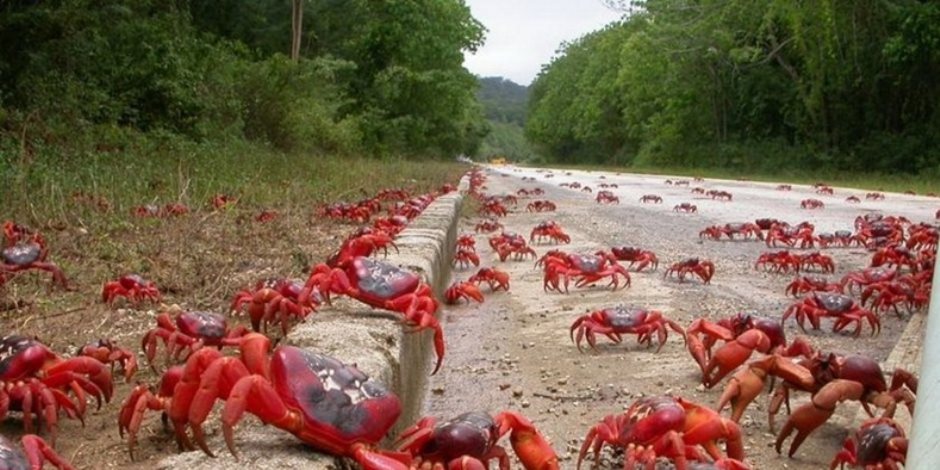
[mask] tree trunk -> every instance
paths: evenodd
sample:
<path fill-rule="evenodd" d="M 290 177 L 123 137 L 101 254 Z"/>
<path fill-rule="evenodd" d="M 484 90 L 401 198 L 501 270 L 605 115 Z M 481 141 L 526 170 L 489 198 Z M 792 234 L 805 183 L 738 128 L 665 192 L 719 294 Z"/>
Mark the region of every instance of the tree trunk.
<path fill-rule="evenodd" d="M 301 40 L 302 36 L 303 12 L 303 0 L 292 0 L 292 35 L 291 52 L 290 56 L 292 61 L 298 62 L 300 57 Z"/>

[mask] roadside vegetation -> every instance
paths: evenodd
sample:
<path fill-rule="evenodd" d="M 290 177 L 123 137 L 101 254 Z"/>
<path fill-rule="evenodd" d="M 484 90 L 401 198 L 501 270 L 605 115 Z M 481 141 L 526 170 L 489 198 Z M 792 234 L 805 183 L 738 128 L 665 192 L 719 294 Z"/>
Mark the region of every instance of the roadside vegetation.
<path fill-rule="evenodd" d="M 858 174 L 875 174 L 859 181 L 867 187 L 887 187 L 897 178 L 900 188 L 926 186 L 940 175 L 940 82 L 932 79 L 940 70 L 940 4 L 908 0 L 845 2 L 750 1 L 746 0 L 689 2 L 681 0 L 649 0 L 631 3 L 630 16 L 566 45 L 532 85 L 525 133 L 546 163 L 593 163 L 661 171 L 683 169 L 696 173 L 761 174 L 768 178 L 797 178 L 851 182 Z M 911 184 L 900 181 L 903 177 L 915 178 Z"/>

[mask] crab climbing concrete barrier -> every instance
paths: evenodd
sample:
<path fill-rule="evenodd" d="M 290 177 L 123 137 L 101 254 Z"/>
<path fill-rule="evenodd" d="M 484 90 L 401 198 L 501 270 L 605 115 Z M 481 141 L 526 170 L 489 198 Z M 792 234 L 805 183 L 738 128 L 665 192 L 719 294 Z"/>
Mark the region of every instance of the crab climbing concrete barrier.
<path fill-rule="evenodd" d="M 394 436 L 418 419 L 427 386 L 427 377 L 431 370 L 432 334 L 428 331 L 412 334 L 405 332 L 400 322 L 400 315 L 370 308 L 352 299 L 335 299 L 332 307 L 323 308 L 290 331 L 285 343 L 333 356 L 348 364 L 354 364 L 374 380 L 385 385 L 400 397 L 403 408 L 401 416 L 389 435 Z M 217 416 L 207 421 L 206 431 L 216 433 L 209 438 L 209 447 L 218 457 L 209 457 L 201 451 L 187 452 L 166 457 L 157 466 L 161 469 L 178 469 L 217 470 L 250 468 L 259 469 L 334 469 L 347 467 L 335 457 L 320 453 L 305 445 L 291 434 L 271 426 L 265 426 L 254 416 L 247 417 L 239 424 L 234 436 L 239 453 L 238 462 L 227 451 L 220 432 L 221 424 Z M 390 253 L 385 261 L 418 273 L 432 288 L 437 298 L 442 298 L 456 241 L 458 217 L 469 182 L 466 177 L 461 180 L 458 191 L 439 197 L 396 238 L 398 253 Z M 447 367 L 446 355 L 442 367 Z"/>

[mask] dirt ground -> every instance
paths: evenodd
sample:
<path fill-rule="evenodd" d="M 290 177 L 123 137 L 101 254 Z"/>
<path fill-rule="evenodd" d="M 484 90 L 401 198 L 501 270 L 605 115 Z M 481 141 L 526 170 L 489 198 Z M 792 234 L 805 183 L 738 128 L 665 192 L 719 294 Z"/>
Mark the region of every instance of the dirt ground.
<path fill-rule="evenodd" d="M 661 264 L 657 271 L 632 274 L 632 287 L 614 292 L 599 287 L 574 289 L 568 294 L 543 292 L 541 271 L 533 266 L 532 260 L 499 262 L 486 243 L 487 234 L 475 235 L 482 266 L 494 266 L 511 274 L 510 293 L 487 293 L 485 303 L 450 307 L 442 314 L 449 355 L 442 372 L 432 378 L 425 414 L 446 417 L 473 410 L 519 410 L 533 420 L 558 450 L 564 468 L 575 468 L 578 450 L 588 429 L 606 415 L 620 413 L 641 396 L 672 394 L 714 407 L 724 384 L 707 391 L 700 384 L 700 372 L 678 336 L 672 334 L 660 353 L 641 347 L 629 336 L 619 346 L 599 337 L 598 352 L 578 353 L 567 332 L 573 320 L 588 311 L 623 304 L 656 309 L 685 327 L 697 316 L 715 319 L 743 311 L 779 318 L 794 299 L 784 296 L 784 286 L 794 277 L 754 271 L 753 264 L 759 254 L 768 250 L 763 243 L 699 241 L 698 232 L 705 226 L 771 217 L 795 223 L 808 219 L 821 232 L 852 228 L 853 218 L 870 210 L 905 216 L 914 221 L 932 221 L 940 200 L 889 193 L 883 202 L 866 202 L 863 191 L 836 188 L 835 196 L 817 196 L 809 186 L 795 186 L 792 192 L 776 192 L 775 185 L 735 181 L 707 181 L 691 185 L 726 190 L 735 195 L 732 203 L 692 197 L 689 188 L 663 184 L 667 177 L 555 171 L 552 175 L 531 169 L 503 167 L 489 170 L 485 194 L 514 194 L 518 188 L 543 188 L 545 195 L 521 200 L 509 216 L 501 219 L 507 230 L 527 235 L 538 222 L 551 219 L 560 223 L 572 238 L 571 245 L 533 245 L 540 256 L 551 248 L 588 253 L 613 246 L 634 245 L 657 253 Z M 858 406 L 845 404 L 829 422 L 811 435 L 792 459 L 778 456 L 773 448 L 774 435 L 767 429 L 766 396 L 753 402 L 742 421 L 748 462 L 756 469 L 826 469 L 845 438 Z M 806 334 L 819 349 L 867 354 L 883 362 L 907 323 L 889 314 L 884 317 L 879 337 L 832 334 L 829 321 L 820 329 Z M 713 260 L 718 269 L 710 285 L 662 278 L 667 266 L 688 256 Z M 835 279 L 867 265 L 871 255 L 863 249 L 825 249 L 836 261 Z M 621 205 L 596 205 L 593 195 L 558 186 L 575 180 L 596 190 L 599 183 L 616 183 Z M 549 199 L 559 206 L 555 213 L 527 213 L 524 206 L 534 198 Z M 825 210 L 800 210 L 799 201 L 809 196 L 825 200 Z M 698 214 L 676 214 L 671 208 L 682 201 L 698 205 Z M 621 468 L 622 459 L 607 452 L 602 468 Z M 660 194 L 663 204 L 639 204 L 642 194 Z M 462 220 L 462 231 L 471 234 L 478 217 Z M 453 278 L 463 280 L 476 271 L 472 269 L 454 271 Z M 801 333 L 790 321 L 785 327 L 789 339 Z M 843 200 L 854 193 L 864 201 L 852 206 Z M 786 418 L 779 416 L 777 431 Z M 920 364 L 905 364 L 914 371 Z M 533 176 L 535 182 L 520 179 Z"/>

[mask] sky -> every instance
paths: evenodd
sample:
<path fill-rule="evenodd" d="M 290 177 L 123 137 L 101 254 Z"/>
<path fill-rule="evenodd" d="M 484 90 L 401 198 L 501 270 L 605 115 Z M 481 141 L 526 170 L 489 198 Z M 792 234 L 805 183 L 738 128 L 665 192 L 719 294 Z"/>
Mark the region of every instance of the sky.
<path fill-rule="evenodd" d="M 482 76 L 502 76 L 522 85 L 529 85 L 541 69 L 542 65 L 549 62 L 562 42 L 573 40 L 618 19 L 620 14 L 605 7 L 600 0 L 465 0 L 475 18 L 487 27 L 486 42 L 475 54 L 465 53 L 465 65 L 472 73 Z"/>

